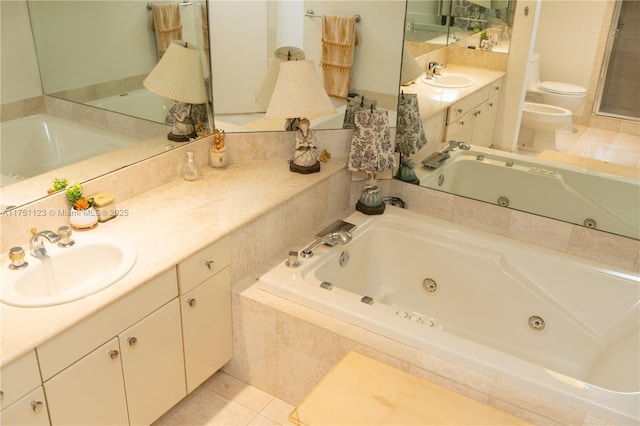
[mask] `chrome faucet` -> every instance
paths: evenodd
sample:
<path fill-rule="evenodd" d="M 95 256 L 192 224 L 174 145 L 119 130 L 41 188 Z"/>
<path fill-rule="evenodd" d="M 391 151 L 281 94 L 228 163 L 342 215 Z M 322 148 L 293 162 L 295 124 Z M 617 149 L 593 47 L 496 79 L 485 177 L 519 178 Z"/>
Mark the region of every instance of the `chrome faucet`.
<path fill-rule="evenodd" d="M 450 158 L 450 152 L 458 149 L 465 150 L 469 150 L 471 146 L 467 142 L 461 141 L 449 141 L 448 146 L 441 151 L 432 153 L 421 162 L 426 167 L 432 169 L 436 169 L 442 165 L 446 160 Z"/>
<path fill-rule="evenodd" d="M 428 79 L 430 79 L 434 77 L 435 76 L 440 76 L 439 69 L 444 68 L 446 68 L 446 66 L 447 65 L 436 62 L 429 62 L 428 65 L 427 72 L 426 74 Z"/>
<path fill-rule="evenodd" d="M 39 232 L 36 231 L 36 229 L 31 229 L 32 237 L 30 241 L 30 251 L 33 256 L 38 257 L 43 257 L 47 255 L 47 251 L 44 245 L 43 238 L 47 239 L 49 242 L 54 243 L 58 242 L 60 238 L 57 234 L 52 231 L 47 230 Z"/>
<path fill-rule="evenodd" d="M 352 237 L 351 233 L 347 231 L 338 231 L 336 232 L 329 233 L 317 239 L 301 252 L 302 257 L 309 258 L 313 256 L 313 249 L 323 244 L 330 246 L 334 246 L 338 244 L 345 244 L 351 241 Z"/>

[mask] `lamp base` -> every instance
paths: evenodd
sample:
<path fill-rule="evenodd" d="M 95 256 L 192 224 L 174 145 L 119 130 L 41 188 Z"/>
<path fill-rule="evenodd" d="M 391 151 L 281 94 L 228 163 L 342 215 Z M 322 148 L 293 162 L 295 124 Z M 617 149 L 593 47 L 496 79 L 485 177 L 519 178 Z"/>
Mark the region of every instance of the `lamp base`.
<path fill-rule="evenodd" d="M 189 135 L 183 135 L 175 134 L 172 132 L 168 133 L 167 136 L 168 140 L 171 140 L 177 142 L 185 142 L 198 138 L 198 134 L 195 131 Z"/>
<path fill-rule="evenodd" d="M 314 164 L 310 166 L 304 166 L 298 165 L 294 163 L 292 161 L 289 163 L 290 167 L 289 166 L 290 170 L 292 172 L 303 174 L 308 174 L 315 173 L 320 171 L 320 162 L 318 161 Z"/>
<path fill-rule="evenodd" d="M 368 215 L 379 215 L 383 213 L 385 209 L 385 204 L 384 202 L 378 206 L 367 206 L 360 201 L 359 200 L 356 204 L 356 210 Z"/>

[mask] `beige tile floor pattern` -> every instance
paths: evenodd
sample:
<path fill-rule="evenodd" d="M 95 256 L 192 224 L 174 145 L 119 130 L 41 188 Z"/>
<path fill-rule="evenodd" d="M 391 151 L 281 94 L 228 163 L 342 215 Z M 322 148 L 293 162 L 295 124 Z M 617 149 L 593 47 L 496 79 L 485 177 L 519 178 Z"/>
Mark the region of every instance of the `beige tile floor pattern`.
<path fill-rule="evenodd" d="M 556 134 L 556 148 L 560 151 L 575 155 L 622 165 L 640 168 L 640 136 L 590 127 L 575 125 L 575 132 L 571 134 Z"/>
<path fill-rule="evenodd" d="M 154 423 L 153 426 L 222 425 L 234 426 L 239 425 L 266 426 L 291 425 L 288 419 L 288 415 L 295 407 L 259 389 L 245 383 L 221 371 L 219 371 Z"/>
<path fill-rule="evenodd" d="M 259 389 L 245 383 L 223 372 L 219 371 L 187 397 L 154 423 L 154 426 L 221 425 L 291 425 L 288 419 L 289 413 L 293 410 L 293 406 Z M 576 125 L 576 132 L 568 135 L 557 135 L 557 147 L 560 151 L 604 161 L 640 168 L 640 137 L 618 132 Z"/>

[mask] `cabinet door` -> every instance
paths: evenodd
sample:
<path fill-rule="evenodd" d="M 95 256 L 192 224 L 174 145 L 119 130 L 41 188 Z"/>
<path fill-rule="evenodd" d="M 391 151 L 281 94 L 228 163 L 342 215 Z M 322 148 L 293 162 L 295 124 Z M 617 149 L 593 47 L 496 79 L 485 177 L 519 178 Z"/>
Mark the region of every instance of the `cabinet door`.
<path fill-rule="evenodd" d="M 486 147 L 488 147 L 493 144 L 494 131 L 497 108 L 496 109 L 497 99 L 490 99 L 472 112 L 473 120 L 473 135 L 471 140 L 471 144 Z"/>
<path fill-rule="evenodd" d="M 41 386 L 26 396 L 0 412 L 0 424 L 7 425 L 13 425 L 17 426 L 26 425 L 40 426 L 49 425 L 49 419 L 44 392 Z"/>
<path fill-rule="evenodd" d="M 150 424 L 186 395 L 185 388 L 184 363 L 178 299 L 176 298 L 117 336 L 122 350 L 122 365 L 131 425 Z"/>
<path fill-rule="evenodd" d="M 118 343 L 117 338 L 113 339 L 84 357 L 44 383 L 51 422 L 54 425 L 84 425 L 103 424 L 119 425 L 128 424 L 127 408 Z"/>
<path fill-rule="evenodd" d="M 460 119 L 446 126 L 445 142 L 452 141 L 451 140 L 468 142 L 471 143 L 473 127 L 473 115 L 467 114 Z"/>
<path fill-rule="evenodd" d="M 181 297 L 181 304 L 187 388 L 187 392 L 191 392 L 200 384 L 231 359 L 232 354 L 230 268 L 227 268 Z"/>

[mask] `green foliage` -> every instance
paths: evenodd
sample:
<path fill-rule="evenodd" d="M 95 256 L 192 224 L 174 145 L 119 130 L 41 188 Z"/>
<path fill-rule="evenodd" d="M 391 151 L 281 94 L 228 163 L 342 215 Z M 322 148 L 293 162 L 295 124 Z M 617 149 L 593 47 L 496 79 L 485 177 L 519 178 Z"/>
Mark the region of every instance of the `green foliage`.
<path fill-rule="evenodd" d="M 72 185 L 72 186 L 67 188 L 66 191 L 66 196 L 68 200 L 71 204 L 72 206 L 75 205 L 76 201 L 84 197 L 83 196 L 81 185 L 77 182 Z"/>

